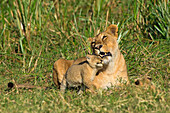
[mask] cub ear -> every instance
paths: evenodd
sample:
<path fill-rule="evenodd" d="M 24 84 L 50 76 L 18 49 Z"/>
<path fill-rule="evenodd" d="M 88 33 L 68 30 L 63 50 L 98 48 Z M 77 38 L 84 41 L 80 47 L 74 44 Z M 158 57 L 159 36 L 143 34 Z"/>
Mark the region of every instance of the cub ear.
<path fill-rule="evenodd" d="M 88 55 L 90 54 L 86 55 L 86 58 L 88 62 L 91 60 L 92 55 Z"/>
<path fill-rule="evenodd" d="M 117 37 L 118 37 L 118 33 L 116 32 L 118 32 L 118 28 L 117 25 L 112 24 L 108 27 L 107 28 L 106 32 L 110 33 Z"/>

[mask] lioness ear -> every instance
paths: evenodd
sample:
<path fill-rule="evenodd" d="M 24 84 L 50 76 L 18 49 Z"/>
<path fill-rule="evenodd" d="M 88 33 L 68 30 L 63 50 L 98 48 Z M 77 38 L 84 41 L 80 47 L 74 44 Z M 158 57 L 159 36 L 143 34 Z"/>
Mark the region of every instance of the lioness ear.
<path fill-rule="evenodd" d="M 116 32 L 118 32 L 118 28 L 117 25 L 112 24 L 108 27 L 107 28 L 106 32 L 110 33 L 117 37 L 118 37 L 118 33 Z"/>
<path fill-rule="evenodd" d="M 89 37 L 87 41 L 92 42 L 93 40 L 93 38 Z"/>

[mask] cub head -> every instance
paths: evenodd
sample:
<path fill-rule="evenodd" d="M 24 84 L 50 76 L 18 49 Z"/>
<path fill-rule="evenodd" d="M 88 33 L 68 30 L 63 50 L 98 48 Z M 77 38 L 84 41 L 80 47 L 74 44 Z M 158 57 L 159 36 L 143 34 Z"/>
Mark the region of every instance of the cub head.
<path fill-rule="evenodd" d="M 91 43 L 91 47 L 93 54 L 100 56 L 102 59 L 103 57 L 103 60 L 104 64 L 108 64 L 114 56 L 116 53 L 118 49 L 118 45 L 117 41 L 118 35 L 118 29 L 117 25 L 112 25 L 114 24 L 110 25 L 111 26 L 107 27 L 106 31 L 100 33 L 96 36 L 94 38 L 90 38 L 88 39 Z"/>
<path fill-rule="evenodd" d="M 88 55 L 86 56 L 87 60 L 87 61 L 92 68 L 102 69 L 103 67 L 103 65 L 102 58 L 98 56 L 94 55 Z"/>

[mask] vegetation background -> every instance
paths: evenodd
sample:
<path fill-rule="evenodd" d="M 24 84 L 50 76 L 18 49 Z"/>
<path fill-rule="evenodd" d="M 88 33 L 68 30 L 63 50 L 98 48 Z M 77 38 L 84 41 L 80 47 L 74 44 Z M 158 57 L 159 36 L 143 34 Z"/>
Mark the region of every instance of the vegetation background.
<path fill-rule="evenodd" d="M 1 0 L 0 3 L 0 112 L 85 112 L 168 112 L 170 107 L 169 88 L 169 79 L 170 67 L 169 52 L 170 44 L 169 37 L 170 29 L 169 0 L 52 0 Z M 53 64 L 58 58 L 75 59 L 84 56 L 90 51 L 90 46 L 87 39 L 94 36 L 99 32 L 104 31 L 109 24 L 117 24 L 119 27 L 119 47 L 125 58 L 127 64 L 129 77 L 131 84 L 127 87 L 115 90 L 101 91 L 95 94 L 85 93 L 80 96 L 74 91 L 68 90 L 63 96 L 55 87 L 52 80 L 52 72 Z M 155 89 L 148 87 L 138 87 L 134 85 L 134 80 L 137 78 L 141 78 L 145 76 L 150 76 L 155 87 Z M 9 89 L 7 85 L 10 81 L 16 84 L 33 85 L 43 87 L 51 87 L 51 89 L 39 89 L 39 87 L 33 89 L 23 88 L 15 88 Z"/>

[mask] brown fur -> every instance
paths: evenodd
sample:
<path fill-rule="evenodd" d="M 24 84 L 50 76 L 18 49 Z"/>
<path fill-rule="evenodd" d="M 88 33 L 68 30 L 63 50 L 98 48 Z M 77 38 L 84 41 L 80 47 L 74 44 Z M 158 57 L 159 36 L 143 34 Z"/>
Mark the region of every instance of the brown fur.
<path fill-rule="evenodd" d="M 59 88 L 61 83 L 63 79 L 63 77 L 69 67 L 73 64 L 74 60 L 70 60 L 60 59 L 56 61 L 53 66 L 53 81 L 55 85 Z"/>
<path fill-rule="evenodd" d="M 53 80 L 54 84 L 58 87 L 56 88 L 60 88 L 60 85 L 62 81 L 65 74 L 69 67 L 72 67 L 70 66 L 74 63 L 75 64 L 79 64 L 81 62 L 86 60 L 86 57 L 84 57 L 77 59 L 76 61 L 72 60 L 70 60 L 60 59 L 55 62 L 53 66 Z"/>
<path fill-rule="evenodd" d="M 101 88 L 102 89 L 106 89 L 111 87 L 120 85 L 124 82 L 128 83 L 129 82 L 127 74 L 127 70 L 125 61 L 123 56 L 118 47 L 117 39 L 118 37 L 117 31 L 118 33 L 118 27 L 115 25 L 110 25 L 107 29 L 107 30 L 99 34 L 93 38 L 89 38 L 88 40 L 91 41 L 91 48 L 94 54 L 101 56 L 103 59 L 104 65 L 103 69 L 99 72 L 98 73 L 93 82 L 92 81 L 93 86 L 97 89 Z M 58 78 L 62 79 L 66 71 L 71 64 L 73 64 L 73 61 L 65 60 L 66 61 L 62 62 L 66 64 L 55 63 L 54 65 L 53 74 L 53 78 Z M 74 62 L 79 63 L 84 61 L 84 59 L 82 58 L 80 59 L 78 59 Z M 59 83 L 61 83 L 61 80 L 58 80 Z M 54 84 L 56 81 L 56 79 L 54 79 Z M 58 61 L 57 61 L 55 62 L 60 62 Z M 58 85 L 57 83 L 56 85 Z"/>
<path fill-rule="evenodd" d="M 81 89 L 83 92 L 84 88 L 85 87 L 86 87 L 92 90 L 93 90 L 92 84 L 91 84 L 95 77 L 97 72 L 98 72 L 99 69 L 102 69 L 103 65 L 102 63 L 102 59 L 98 56 L 94 55 L 87 55 L 87 61 L 83 62 L 80 64 L 73 64 L 67 71 L 65 75 L 61 84 L 60 90 L 63 92 L 65 91 L 66 87 L 76 87 L 81 86 Z"/>

